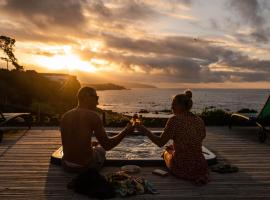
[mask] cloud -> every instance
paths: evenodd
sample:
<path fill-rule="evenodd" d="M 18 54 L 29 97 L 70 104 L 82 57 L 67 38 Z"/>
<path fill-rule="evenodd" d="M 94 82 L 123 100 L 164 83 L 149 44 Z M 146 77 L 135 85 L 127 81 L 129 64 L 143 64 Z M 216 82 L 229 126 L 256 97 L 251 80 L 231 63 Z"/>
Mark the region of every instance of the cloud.
<path fill-rule="evenodd" d="M 157 17 L 158 13 L 145 1 L 132 0 L 126 1 L 111 1 L 93 0 L 89 0 L 85 6 L 87 11 L 89 15 L 95 17 L 99 17 L 103 20 L 107 20 L 110 22 L 119 21 L 117 22 L 122 22 L 129 21 L 130 23 L 138 21 L 143 19 L 143 20 L 154 17 L 156 15 Z"/>
<path fill-rule="evenodd" d="M 254 59 L 250 58 L 249 56 L 243 55 L 240 53 L 232 52 L 230 56 L 225 56 L 223 60 L 219 63 L 226 66 L 231 66 L 232 70 L 234 68 L 241 68 L 243 72 L 244 71 L 246 70 L 251 71 L 254 73 L 270 73 L 270 60 L 266 60 Z"/>
<path fill-rule="evenodd" d="M 230 0 L 229 3 L 229 7 L 231 8 L 235 15 L 237 15 L 241 18 L 242 22 L 241 24 L 248 25 L 252 28 L 251 32 L 247 35 L 253 38 L 257 42 L 267 42 L 269 41 L 270 29 L 268 22 L 269 16 L 270 18 L 269 7 L 269 2 L 267 1 L 251 0 Z M 246 35 L 240 34 L 239 33 L 238 37 L 243 37 Z"/>
<path fill-rule="evenodd" d="M 235 51 L 221 46 L 217 46 L 215 42 L 211 41 L 178 36 L 147 39 L 135 39 L 124 37 L 109 35 L 101 35 L 106 47 L 104 52 L 80 52 L 86 59 L 88 53 L 88 59 L 95 58 L 106 60 L 119 66 L 124 70 L 133 70 L 135 74 L 138 68 L 146 74 L 151 75 L 160 80 L 174 82 L 189 82 L 193 83 L 204 82 L 245 81 L 268 81 L 270 76 L 270 60 L 263 60 L 252 58 L 239 51 Z"/>
<path fill-rule="evenodd" d="M 260 6 L 258 1 L 256 0 L 239 0 L 235 1 L 231 0 L 230 2 L 230 6 L 233 8 L 237 11 L 238 11 L 241 17 L 253 25 L 260 26 L 264 24 L 264 19 L 260 14 L 262 8 Z"/>
<path fill-rule="evenodd" d="M 4 4 L 0 4 L 0 11 L 6 20 L 17 22 L 18 26 L 12 26 L 12 30 L 8 25 L 3 27 L 4 33 L 12 36 L 15 35 L 18 39 L 29 40 L 32 36 L 34 42 L 35 39 L 42 41 L 48 41 L 53 42 L 62 40 L 71 42 L 75 39 L 83 39 L 92 38 L 101 33 L 110 33 L 110 32 L 127 35 L 140 33 L 141 35 L 146 31 L 144 25 L 149 22 L 149 25 L 160 18 L 166 16 L 178 18 L 185 20 L 195 20 L 192 16 L 180 13 L 176 10 L 172 9 L 182 5 L 191 5 L 191 1 L 183 0 L 172 0 L 168 2 L 148 0 L 132 0 L 128 1 L 106 0 L 48 0 L 44 1 L 30 0 L 25 1 L 17 0 L 6 0 Z M 162 9 L 167 6 L 167 8 L 161 12 Z M 15 30 L 16 34 L 11 32 Z"/>
<path fill-rule="evenodd" d="M 234 50 L 224 44 L 220 44 L 212 38 L 207 39 L 189 35 L 183 36 L 178 32 L 170 32 L 166 30 L 159 35 L 158 23 L 175 23 L 175 18 L 183 18 L 183 16 L 192 16 L 190 10 L 196 2 L 191 0 L 172 0 L 168 1 L 142 0 L 123 1 L 119 0 L 49 0 L 45 1 L 31 0 L 26 1 L 16 0 L 7 0 L 0 5 L 1 16 L 4 16 L 4 20 L 0 19 L 1 33 L 11 36 L 22 43 L 29 42 L 58 45 L 70 45 L 84 59 L 90 62 L 94 58 L 107 61 L 106 67 L 119 66 L 123 72 L 122 76 L 131 76 L 141 78 L 151 75 L 151 80 L 174 82 L 208 83 L 212 82 L 221 83 L 227 81 L 239 82 L 244 81 L 254 82 L 259 81 L 269 81 L 270 73 L 270 60 L 251 57 L 235 47 Z M 270 31 L 264 7 L 262 1 L 248 0 L 229 0 L 229 5 L 235 14 L 233 23 L 237 24 L 240 19 L 240 25 L 248 26 L 247 32 L 239 30 L 227 28 L 241 41 L 245 42 L 250 38 L 260 42 L 267 42 Z M 49 52 L 41 48 L 26 52 L 25 48 L 25 54 L 52 56 L 62 52 Z M 103 44 L 95 50 L 91 50 L 91 43 L 94 39 Z M 212 25 L 218 29 L 221 23 L 212 20 Z M 125 74 L 129 71 L 133 72 L 133 75 Z M 183 26 L 180 30 L 189 26 Z M 197 33 L 197 29 L 192 30 Z"/>
<path fill-rule="evenodd" d="M 107 8 L 104 4 L 102 0 L 91 0 L 93 1 L 89 1 L 87 7 L 91 13 L 98 14 L 99 16 L 106 17 L 110 17 L 111 15 L 110 9 Z"/>
<path fill-rule="evenodd" d="M 68 26 L 76 27 L 81 24 L 85 22 L 85 19 L 83 13 L 83 5 L 87 0 L 64 0 L 66 1 L 58 0 L 49 0 L 43 1 L 29 0 L 25 1 L 17 0 L 6 0 L 5 4 L 1 6 L 1 12 L 7 12 L 10 14 L 16 13 L 16 17 L 20 16 L 30 21 L 39 27 L 47 27 L 51 25 L 55 25 Z"/>
<path fill-rule="evenodd" d="M 130 34 L 130 31 L 135 32 L 143 32 L 138 25 L 138 21 L 144 22 L 149 19 L 154 19 L 160 14 L 143 1 L 138 1 L 134 0 L 130 1 L 120 1 L 113 4 L 115 6 L 111 7 L 102 0 L 49 0 L 43 1 L 29 0 L 25 1 L 17 0 L 6 0 L 4 4 L 0 4 L 0 11 L 5 23 L 0 20 L 0 24 L 3 24 L 2 33 L 24 40 L 29 40 L 45 42 L 57 42 L 61 41 L 71 43 L 75 40 L 93 38 L 104 32 L 120 32 L 124 34 Z M 7 24 L 6 21 L 12 22 L 12 24 Z M 15 27 L 14 22 L 18 23 Z"/>
<path fill-rule="evenodd" d="M 161 38 L 141 39 L 133 39 L 129 37 L 121 37 L 112 35 L 104 34 L 103 38 L 108 48 L 112 48 L 117 49 L 121 51 L 131 51 L 135 53 L 148 54 L 154 53 L 159 54 L 164 54 L 175 55 L 183 57 L 188 57 L 192 58 L 194 57 L 198 59 L 217 60 L 213 53 L 216 49 L 210 45 L 209 47 L 210 42 L 205 40 L 199 40 L 195 38 L 190 37 L 178 36 L 165 37 Z"/>
<path fill-rule="evenodd" d="M 187 10 L 192 4 L 193 1 L 189 0 L 171 0 L 167 1 L 159 0 L 140 0 L 118 1 L 105 1 L 97 0 L 90 3 L 99 6 L 92 6 L 92 12 L 96 12 L 100 13 L 102 17 L 106 17 L 110 21 L 126 22 L 127 21 L 132 24 L 138 21 L 147 20 L 147 21 L 152 20 L 157 20 L 160 18 L 165 16 L 177 19 L 186 20 L 192 20 L 190 21 L 198 20 L 194 17 L 181 12 L 184 10 Z"/>
<path fill-rule="evenodd" d="M 182 3 L 187 5 L 191 5 L 194 1 L 195 0 L 171 0 L 168 2 L 175 3 Z"/>
<path fill-rule="evenodd" d="M 78 43 L 73 39 L 75 38 L 70 38 L 66 36 L 64 36 L 58 33 L 50 34 L 37 30 L 29 28 L 29 26 L 21 27 L 15 27 L 11 25 L 7 26 L 5 25 L 7 24 L 2 25 L 1 21 L 0 23 L 1 29 L 1 34 L 14 38 L 18 41 L 23 42 L 35 42 L 40 43 L 59 44 L 57 45 L 65 44 L 65 45 L 69 44 L 73 44 Z M 31 31 L 28 30 L 30 29 Z"/>
<path fill-rule="evenodd" d="M 142 1 L 140 2 L 133 0 L 128 1 L 128 2 L 118 9 L 115 10 L 115 16 L 119 19 L 124 19 L 122 18 L 131 20 L 146 19 L 151 18 L 158 14 L 150 7 Z"/>

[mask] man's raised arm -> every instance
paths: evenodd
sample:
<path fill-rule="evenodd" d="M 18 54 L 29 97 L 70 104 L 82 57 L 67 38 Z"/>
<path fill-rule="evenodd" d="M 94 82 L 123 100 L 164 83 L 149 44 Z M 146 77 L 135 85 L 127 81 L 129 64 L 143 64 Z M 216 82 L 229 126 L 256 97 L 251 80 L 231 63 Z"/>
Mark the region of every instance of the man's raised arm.
<path fill-rule="evenodd" d="M 134 127 L 129 123 L 127 125 L 118 135 L 112 137 L 108 137 L 105 130 L 102 122 L 100 118 L 98 117 L 93 121 L 95 121 L 94 126 L 94 132 L 95 136 L 100 144 L 106 151 L 110 150 L 119 144 L 124 137 L 128 134 L 133 132 L 134 131 Z"/>

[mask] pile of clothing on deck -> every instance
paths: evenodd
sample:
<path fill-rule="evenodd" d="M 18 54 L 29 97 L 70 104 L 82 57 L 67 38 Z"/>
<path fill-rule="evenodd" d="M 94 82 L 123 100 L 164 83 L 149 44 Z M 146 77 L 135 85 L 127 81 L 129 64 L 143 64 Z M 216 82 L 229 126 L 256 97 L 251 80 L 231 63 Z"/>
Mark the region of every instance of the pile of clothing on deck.
<path fill-rule="evenodd" d="M 68 188 L 73 190 L 77 193 L 89 196 L 89 197 L 100 198 L 100 199 L 113 198 L 117 196 L 125 197 L 126 196 L 149 193 L 153 195 L 157 193 L 151 184 L 146 179 L 139 177 L 135 176 L 131 176 L 123 171 L 111 173 L 105 176 L 101 175 L 96 169 L 90 169 L 80 174 L 76 177 L 72 179 L 72 181 L 68 184 Z"/>
<path fill-rule="evenodd" d="M 150 183 L 145 179 L 140 177 L 132 176 L 129 175 L 124 172 L 120 171 L 121 172 L 118 172 L 107 175 L 107 178 L 108 182 L 112 184 L 117 194 L 123 197 L 125 196 L 132 195 L 148 193 L 154 194 L 158 193 L 156 191 Z"/>

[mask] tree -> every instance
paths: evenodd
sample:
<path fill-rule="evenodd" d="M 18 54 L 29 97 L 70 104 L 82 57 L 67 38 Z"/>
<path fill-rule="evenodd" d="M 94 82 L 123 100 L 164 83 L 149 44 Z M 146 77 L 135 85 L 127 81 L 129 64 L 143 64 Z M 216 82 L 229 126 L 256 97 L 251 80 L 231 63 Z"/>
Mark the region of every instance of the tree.
<path fill-rule="evenodd" d="M 23 66 L 19 65 L 15 56 L 13 52 L 16 40 L 12 38 L 5 36 L 1 35 L 0 38 L 0 47 L 8 57 L 9 58 L 2 58 L 1 56 L 1 59 L 6 61 L 7 63 L 7 69 L 8 67 L 8 62 L 11 62 L 12 64 L 18 71 L 23 70 Z"/>

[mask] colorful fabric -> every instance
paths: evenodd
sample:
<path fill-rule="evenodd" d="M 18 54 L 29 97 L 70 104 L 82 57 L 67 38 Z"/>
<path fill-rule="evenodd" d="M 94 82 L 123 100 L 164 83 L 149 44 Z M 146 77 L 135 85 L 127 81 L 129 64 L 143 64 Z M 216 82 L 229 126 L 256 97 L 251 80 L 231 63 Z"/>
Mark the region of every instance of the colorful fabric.
<path fill-rule="evenodd" d="M 146 179 L 139 177 L 131 176 L 127 174 L 124 172 L 120 171 L 120 172 L 113 173 L 106 176 L 108 182 L 112 184 L 117 194 L 123 197 L 131 195 L 134 195 L 148 193 L 154 194 L 157 193 L 155 189 L 153 187 Z"/>

